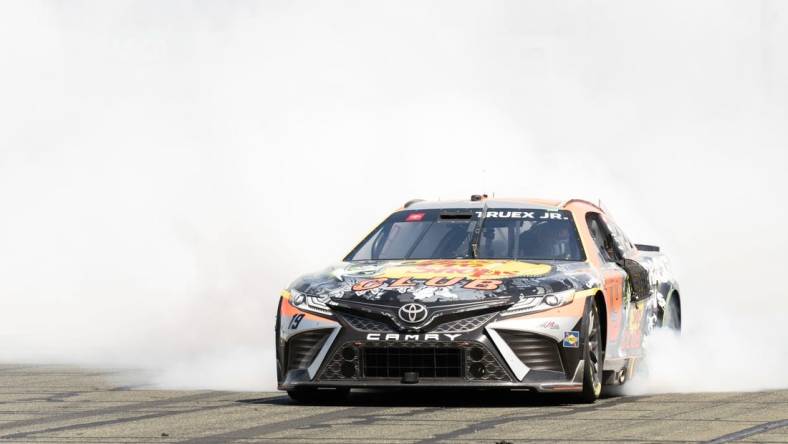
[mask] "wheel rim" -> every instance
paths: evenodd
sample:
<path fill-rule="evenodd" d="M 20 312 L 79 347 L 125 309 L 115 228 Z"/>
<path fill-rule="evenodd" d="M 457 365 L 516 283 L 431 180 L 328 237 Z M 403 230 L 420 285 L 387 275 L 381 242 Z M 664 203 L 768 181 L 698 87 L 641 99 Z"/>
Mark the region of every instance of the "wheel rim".
<path fill-rule="evenodd" d="M 590 372 L 594 389 L 601 389 L 600 360 L 600 355 L 601 351 L 600 346 L 600 332 L 599 325 L 595 311 L 591 310 L 588 321 L 588 357 L 591 365 Z"/>
<path fill-rule="evenodd" d="M 668 305 L 667 312 L 664 316 L 668 321 L 664 323 L 667 328 L 674 330 L 680 330 L 680 323 L 678 315 L 678 311 L 675 302 L 671 301 Z"/>

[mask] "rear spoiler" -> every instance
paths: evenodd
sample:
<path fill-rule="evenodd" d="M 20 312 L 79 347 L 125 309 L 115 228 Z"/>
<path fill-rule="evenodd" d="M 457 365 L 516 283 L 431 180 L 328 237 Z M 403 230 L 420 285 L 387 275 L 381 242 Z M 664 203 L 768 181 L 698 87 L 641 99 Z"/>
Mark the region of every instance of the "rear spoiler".
<path fill-rule="evenodd" d="M 639 251 L 648 252 L 657 252 L 661 251 L 659 246 L 655 246 L 642 244 L 635 244 L 635 246 Z"/>

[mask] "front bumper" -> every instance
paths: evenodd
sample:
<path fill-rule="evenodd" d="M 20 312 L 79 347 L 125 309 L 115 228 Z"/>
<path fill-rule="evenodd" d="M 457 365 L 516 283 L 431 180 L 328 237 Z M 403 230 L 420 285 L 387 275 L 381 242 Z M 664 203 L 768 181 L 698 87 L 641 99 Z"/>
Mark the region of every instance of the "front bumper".
<path fill-rule="evenodd" d="M 279 388 L 283 390 L 311 387 L 394 388 L 494 388 L 527 389 L 543 392 L 566 392 L 581 391 L 583 371 L 580 346 L 566 347 L 559 339 L 563 334 L 562 328 L 578 331 L 580 319 L 540 316 L 536 318 L 527 316 L 504 319 L 497 312 L 477 313 L 437 325 L 429 331 L 417 334 L 399 332 L 384 322 L 349 313 L 337 313 L 331 318 L 301 312 L 284 300 L 278 323 L 277 355 Z M 295 326 L 291 320 L 298 316 L 302 317 Z"/>

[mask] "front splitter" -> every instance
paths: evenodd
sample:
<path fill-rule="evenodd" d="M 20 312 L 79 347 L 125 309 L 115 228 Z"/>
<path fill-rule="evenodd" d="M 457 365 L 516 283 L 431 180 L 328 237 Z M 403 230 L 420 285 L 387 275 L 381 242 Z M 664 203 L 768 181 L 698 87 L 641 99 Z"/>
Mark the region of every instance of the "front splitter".
<path fill-rule="evenodd" d="M 540 392 L 582 392 L 582 383 L 568 382 L 551 382 L 529 383 L 502 382 L 468 381 L 444 380 L 423 378 L 416 383 L 404 383 L 396 379 L 374 379 L 339 381 L 310 381 L 288 382 L 279 386 L 279 390 L 291 390 L 301 388 L 368 388 L 391 389 L 494 389 L 513 389 L 528 390 Z"/>

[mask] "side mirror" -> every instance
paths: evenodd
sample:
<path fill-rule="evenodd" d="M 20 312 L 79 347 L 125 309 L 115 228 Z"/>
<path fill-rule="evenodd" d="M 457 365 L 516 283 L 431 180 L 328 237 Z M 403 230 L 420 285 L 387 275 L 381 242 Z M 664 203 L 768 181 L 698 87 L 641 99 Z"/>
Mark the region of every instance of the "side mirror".
<path fill-rule="evenodd" d="M 648 298 L 650 295 L 650 281 L 648 271 L 640 264 L 636 261 L 629 259 L 623 259 L 618 264 L 625 270 L 629 277 L 632 290 L 631 297 L 631 302 L 636 302 Z"/>

